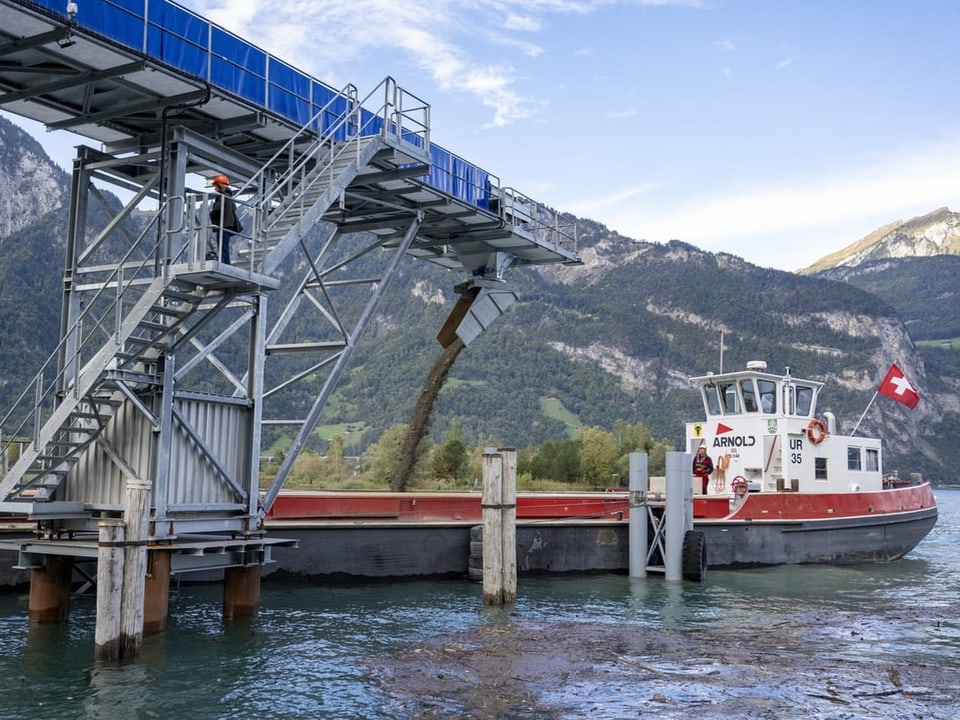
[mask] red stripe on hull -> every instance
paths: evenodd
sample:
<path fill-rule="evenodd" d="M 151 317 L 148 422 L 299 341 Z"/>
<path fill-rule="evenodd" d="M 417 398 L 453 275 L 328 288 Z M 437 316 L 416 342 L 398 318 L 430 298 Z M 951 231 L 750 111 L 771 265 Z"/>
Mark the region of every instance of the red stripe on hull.
<path fill-rule="evenodd" d="M 728 520 L 798 520 L 881 515 L 934 507 L 936 502 L 931 486 L 926 483 L 918 486 L 871 492 L 845 493 L 761 493 L 749 494 L 737 510 L 730 514 Z"/>
<path fill-rule="evenodd" d="M 421 493 L 285 491 L 278 496 L 267 516 L 267 520 L 355 520 L 372 519 L 414 521 L 482 521 L 481 497 L 479 493 Z M 591 518 L 627 518 L 629 507 L 626 493 L 585 493 L 581 494 L 525 494 L 517 496 L 517 517 L 523 519 Z"/>
<path fill-rule="evenodd" d="M 286 491 L 279 495 L 267 516 L 267 520 L 335 520 L 482 521 L 480 493 L 420 493 Z M 918 486 L 873 492 L 847 493 L 753 493 L 748 495 L 740 507 L 729 514 L 729 501 L 725 496 L 694 497 L 694 517 L 735 521 L 806 520 L 879 515 L 935 507 L 935 498 L 929 483 Z M 522 519 L 602 518 L 625 519 L 629 516 L 628 495 L 624 492 L 541 494 L 520 494 L 517 498 L 517 518 Z"/>

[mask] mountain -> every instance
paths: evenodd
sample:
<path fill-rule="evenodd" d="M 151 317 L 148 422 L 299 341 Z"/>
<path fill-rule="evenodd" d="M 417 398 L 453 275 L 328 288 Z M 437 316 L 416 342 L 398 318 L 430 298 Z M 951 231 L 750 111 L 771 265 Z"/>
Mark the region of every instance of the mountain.
<path fill-rule="evenodd" d="M 681 242 L 649 243 L 626 238 L 591 220 L 578 219 L 581 267 L 512 268 L 508 275 L 521 299 L 459 356 L 437 401 L 430 432 L 439 439 L 456 418 L 470 442 L 520 446 L 566 439 L 584 425 L 612 430 L 617 420 L 645 424 L 656 438 L 668 438 L 681 447 L 684 422 L 702 415 L 688 377 L 743 366 L 750 360 L 766 360 L 771 370 L 826 382 L 820 409 L 834 412 L 842 430 L 850 431 L 868 406 L 860 428 L 888 440 L 885 470 L 922 471 L 930 478 L 955 480 L 954 468 L 960 461 L 960 363 L 953 349 L 916 347 L 894 293 L 869 292 L 848 277 L 826 278 L 760 268 L 726 253 L 709 253 Z M 0 409 L 21 392 L 57 341 L 69 178 L 48 161 L 31 138 L 0 117 L 0 183 L 10 197 L 0 209 L 0 227 L 11 228 L 0 239 Z M 441 349 L 434 337 L 457 299 L 452 287 L 464 278 L 429 263 L 404 261 L 320 422 L 355 427 L 345 442 L 348 454 L 357 454 L 395 423 L 407 422 L 420 387 Z M 871 404 L 877 385 L 892 361 L 898 363 L 920 392 L 922 402 L 913 412 L 882 397 Z M 290 417 L 309 406 L 312 396 L 291 397 Z M 266 427 L 266 443 L 283 441 L 276 427 Z M 935 285 L 918 278 L 918 289 Z M 56 189 L 40 181 L 57 178 Z"/>
<path fill-rule="evenodd" d="M 0 247 L 8 236 L 21 230 L 34 226 L 39 220 L 53 211 L 67 207 L 69 202 L 70 176 L 51 161 L 39 142 L 18 127 L 4 118 L 0 118 Z"/>
<path fill-rule="evenodd" d="M 764 359 L 775 373 L 789 367 L 793 375 L 827 382 L 821 410 L 833 410 L 843 430 L 850 430 L 867 407 L 882 375 L 895 360 L 917 386 L 924 401 L 914 412 L 886 400 L 874 403 L 860 426 L 865 434 L 877 433 L 894 442 L 887 468 L 907 472 L 921 468 L 930 476 L 944 475 L 938 439 L 926 431 L 944 420 L 944 409 L 960 410 L 955 389 L 938 378 L 927 377 L 922 357 L 892 306 L 849 284 L 760 268 L 731 255 L 707 253 L 682 243 L 652 244 L 624 238 L 589 220 L 580 220 L 583 266 L 519 270 L 512 278 L 518 285 L 522 300 L 461 355 L 438 401 L 432 426 L 439 436 L 456 417 L 468 433 L 515 445 L 557 438 L 565 428 L 543 411 L 549 402 L 558 403 L 575 423 L 612 428 L 617 419 L 643 422 L 655 435 L 681 443 L 683 422 L 701 415 L 687 378 L 719 369 L 722 337 L 724 368 L 744 367 L 749 360 Z M 381 390 L 396 422 L 405 421 L 416 390 L 439 350 L 432 338 L 450 306 L 431 308 L 427 299 L 449 294 L 449 279 L 418 267 L 416 275 L 402 278 L 382 311 L 381 324 L 394 330 L 379 335 L 376 347 L 364 348 L 362 376 L 350 376 L 337 395 L 373 402 Z M 377 385 L 364 388 L 370 371 L 377 375 Z M 416 327 L 404 323 L 404 318 L 417 318 Z"/>
<path fill-rule="evenodd" d="M 70 177 L 51 160 L 38 142 L 10 121 L 0 117 L 0 339 L 0 418 L 4 413 L 5 402 L 18 394 L 57 344 L 59 331 L 59 313 L 67 206 L 70 195 Z"/>
<path fill-rule="evenodd" d="M 854 266 L 876 260 L 960 254 L 960 213 L 955 213 L 944 207 L 907 221 L 896 221 L 876 230 L 850 245 L 826 256 L 799 272 L 806 274 L 814 274 L 830 268 L 841 266 Z"/>
<path fill-rule="evenodd" d="M 894 259 L 870 260 L 854 265 L 840 265 L 816 273 L 816 277 L 848 283 L 877 296 L 897 310 L 914 341 L 925 343 L 951 343 L 954 338 L 960 338 L 960 288 L 957 283 L 960 272 L 960 255 L 936 255 L 929 257 L 905 257 Z"/>

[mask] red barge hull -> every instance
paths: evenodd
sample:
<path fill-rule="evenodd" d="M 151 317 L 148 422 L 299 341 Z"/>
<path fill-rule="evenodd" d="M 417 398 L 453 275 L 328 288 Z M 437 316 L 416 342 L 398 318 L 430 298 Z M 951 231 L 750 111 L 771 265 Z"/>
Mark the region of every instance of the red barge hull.
<path fill-rule="evenodd" d="M 937 519 L 936 501 L 929 484 L 861 493 L 751 493 L 730 513 L 730 498 L 719 495 L 693 498 L 694 529 L 704 532 L 707 545 L 707 560 L 709 567 L 737 567 L 807 563 L 847 563 L 896 560 L 911 550 L 930 532 Z M 355 526 L 393 524 L 479 524 L 482 520 L 480 493 L 425 493 L 286 491 L 279 494 L 266 519 L 268 524 L 311 523 L 351 524 Z M 525 493 L 517 496 L 517 522 L 602 520 L 626 523 L 630 510 L 627 492 L 593 493 Z M 662 512 L 663 501 L 650 500 L 655 512 Z"/>

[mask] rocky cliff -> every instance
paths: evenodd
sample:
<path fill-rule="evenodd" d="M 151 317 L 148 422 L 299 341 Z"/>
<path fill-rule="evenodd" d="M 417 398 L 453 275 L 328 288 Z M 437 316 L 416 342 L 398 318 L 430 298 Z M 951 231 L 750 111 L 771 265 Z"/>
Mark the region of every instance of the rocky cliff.
<path fill-rule="evenodd" d="M 805 274 L 811 274 L 839 266 L 855 266 L 869 261 L 891 258 L 926 257 L 960 254 L 960 214 L 943 207 L 925 215 L 913 218 L 907 221 L 896 221 L 874 231 L 852 244 L 826 256 L 801 271 Z"/>

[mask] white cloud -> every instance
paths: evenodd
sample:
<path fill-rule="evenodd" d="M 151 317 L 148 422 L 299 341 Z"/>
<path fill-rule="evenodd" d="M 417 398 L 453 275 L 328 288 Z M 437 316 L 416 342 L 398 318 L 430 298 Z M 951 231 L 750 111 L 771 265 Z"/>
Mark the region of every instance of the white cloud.
<path fill-rule="evenodd" d="M 508 13 L 507 17 L 504 24 L 508 30 L 517 30 L 527 32 L 536 32 L 542 29 L 542 24 L 540 20 L 529 15 L 520 15 L 512 13 Z"/>
<path fill-rule="evenodd" d="M 781 70 L 786 68 L 792 65 L 794 61 L 794 57 L 790 57 L 779 61 L 776 65 L 776 69 Z"/>
<path fill-rule="evenodd" d="M 504 55 L 488 46 L 512 48 L 533 59 L 543 54 L 540 46 L 510 33 L 537 34 L 545 30 L 545 21 L 552 15 L 587 15 L 609 5 L 675 5 L 699 7 L 699 0 L 489 0 L 481 4 L 470 0 L 327 0 L 182 0 L 187 6 L 216 23 L 252 41 L 269 52 L 337 87 L 352 79 L 350 65 L 376 51 L 397 52 L 397 57 L 383 74 L 393 74 L 401 61 L 414 66 L 431 78 L 440 90 L 465 93 L 474 96 L 493 113 L 486 125 L 501 126 L 539 113 L 546 104 L 542 99 L 519 90 L 519 71 L 508 61 L 490 63 L 489 58 Z"/>
<path fill-rule="evenodd" d="M 636 116 L 640 113 L 637 109 L 629 109 L 622 111 L 612 111 L 607 114 L 607 117 L 611 119 L 618 119 Z"/>
<path fill-rule="evenodd" d="M 582 200 L 571 211 L 584 217 L 602 217 L 605 224 L 629 237 L 661 242 L 676 238 L 713 252 L 730 252 L 759 265 L 795 270 L 847 245 L 889 222 L 925 214 L 941 206 L 958 206 L 960 194 L 960 137 L 951 142 L 902 149 L 893 155 L 839 174 L 777 181 L 725 194 L 705 190 L 667 208 L 658 194 L 661 189 L 652 185 L 627 187 L 614 196 Z"/>
<path fill-rule="evenodd" d="M 734 42 L 730 40 L 722 40 L 720 41 L 715 41 L 713 45 L 715 48 L 724 52 L 734 52 L 736 49 Z"/>

